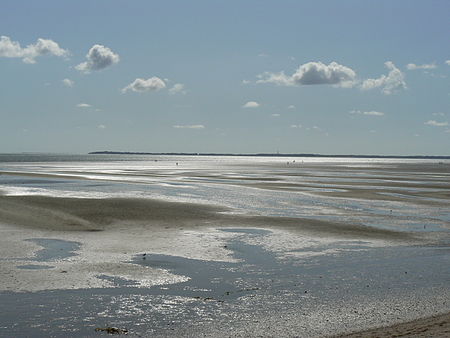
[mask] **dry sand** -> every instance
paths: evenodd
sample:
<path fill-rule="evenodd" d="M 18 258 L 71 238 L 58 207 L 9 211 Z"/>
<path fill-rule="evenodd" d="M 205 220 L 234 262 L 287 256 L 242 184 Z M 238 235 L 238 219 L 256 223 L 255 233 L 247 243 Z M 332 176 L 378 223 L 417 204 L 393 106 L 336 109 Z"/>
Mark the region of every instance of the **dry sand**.
<path fill-rule="evenodd" d="M 344 335 L 332 336 L 336 338 L 377 338 L 400 337 L 421 337 L 425 338 L 436 337 L 450 337 L 450 313 L 439 315 L 427 318 L 420 319 L 413 321 L 398 324 L 386 327 L 383 327 Z"/>

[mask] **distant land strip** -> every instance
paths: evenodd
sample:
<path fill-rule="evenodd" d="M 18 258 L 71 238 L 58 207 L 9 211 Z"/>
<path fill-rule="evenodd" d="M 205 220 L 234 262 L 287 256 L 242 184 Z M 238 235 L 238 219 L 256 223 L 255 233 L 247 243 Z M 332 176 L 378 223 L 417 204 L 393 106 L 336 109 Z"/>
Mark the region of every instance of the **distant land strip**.
<path fill-rule="evenodd" d="M 284 153 L 255 153 L 251 154 L 231 153 L 195 153 L 173 152 L 154 152 L 135 152 L 113 151 L 94 151 L 87 154 L 97 154 L 120 155 L 152 155 L 157 156 L 166 155 L 189 156 L 231 156 L 254 157 L 311 157 L 322 158 L 326 157 L 341 158 L 376 158 L 399 159 L 450 159 L 450 156 L 439 156 L 417 155 L 351 155 L 347 154 L 333 155 L 320 154 Z"/>

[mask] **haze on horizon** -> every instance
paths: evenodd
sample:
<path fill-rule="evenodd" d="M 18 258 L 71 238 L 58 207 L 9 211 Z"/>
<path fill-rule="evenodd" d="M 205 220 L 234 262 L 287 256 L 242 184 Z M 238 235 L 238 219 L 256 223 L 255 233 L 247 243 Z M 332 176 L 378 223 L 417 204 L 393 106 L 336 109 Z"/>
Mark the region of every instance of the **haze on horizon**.
<path fill-rule="evenodd" d="M 99 150 L 147 152 L 296 153 L 401 155 L 450 155 L 450 61 L 449 24 L 450 2 L 445 0 L 417 1 L 355 1 L 205 1 L 140 1 L 126 2 L 111 0 L 64 2 L 53 0 L 35 2 L 18 0 L 3 3 L 0 15 L 0 83 L 1 89 L 0 122 L 0 153 L 25 152 L 51 152 L 84 153 Z"/>

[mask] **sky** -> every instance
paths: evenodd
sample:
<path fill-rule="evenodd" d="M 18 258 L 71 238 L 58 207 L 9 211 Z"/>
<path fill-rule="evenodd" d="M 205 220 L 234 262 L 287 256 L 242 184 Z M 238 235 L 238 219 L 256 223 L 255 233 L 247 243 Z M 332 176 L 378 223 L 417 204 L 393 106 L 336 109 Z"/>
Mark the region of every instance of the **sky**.
<path fill-rule="evenodd" d="M 311 1 L 218 0 L 192 1 L 120 1 L 116 0 L 40 1 L 2 1 L 0 20 L 0 153 L 29 152 L 83 153 L 102 150 L 152 152 L 295 153 L 400 155 L 450 155 L 450 0 Z"/>

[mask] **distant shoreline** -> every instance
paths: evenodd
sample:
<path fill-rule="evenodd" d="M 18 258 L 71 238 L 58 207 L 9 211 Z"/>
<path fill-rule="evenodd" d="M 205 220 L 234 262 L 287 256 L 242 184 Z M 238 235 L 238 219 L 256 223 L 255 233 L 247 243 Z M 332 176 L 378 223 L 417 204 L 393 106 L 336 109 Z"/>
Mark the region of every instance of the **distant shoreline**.
<path fill-rule="evenodd" d="M 318 154 L 296 153 L 289 154 L 281 153 L 254 153 L 250 154 L 232 153 L 195 153 L 173 152 L 134 152 L 112 151 L 96 151 L 87 153 L 89 154 L 126 155 L 160 155 L 195 156 L 231 156 L 254 157 L 312 157 L 323 158 L 327 157 L 340 158 L 376 158 L 399 159 L 450 159 L 450 156 L 404 155 L 365 155 L 357 154 L 359 155 L 341 154 L 336 155 L 324 154 Z"/>

